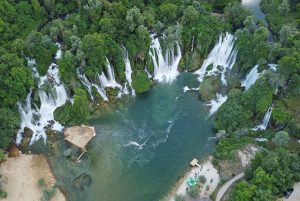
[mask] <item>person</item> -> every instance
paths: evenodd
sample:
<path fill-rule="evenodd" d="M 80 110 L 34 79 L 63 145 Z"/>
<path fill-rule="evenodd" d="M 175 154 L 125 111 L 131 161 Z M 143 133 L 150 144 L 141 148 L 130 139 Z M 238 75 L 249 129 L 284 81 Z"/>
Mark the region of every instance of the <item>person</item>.
<path fill-rule="evenodd" d="M 213 180 L 212 177 L 210 181 L 212 184 Z"/>

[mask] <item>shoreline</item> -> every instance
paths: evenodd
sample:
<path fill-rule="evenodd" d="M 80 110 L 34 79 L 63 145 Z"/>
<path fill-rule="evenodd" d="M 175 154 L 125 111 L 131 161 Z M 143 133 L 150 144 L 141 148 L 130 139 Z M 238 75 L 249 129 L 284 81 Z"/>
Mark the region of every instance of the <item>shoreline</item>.
<path fill-rule="evenodd" d="M 201 169 L 210 166 L 215 169 L 216 172 L 212 173 L 214 175 L 213 176 L 217 182 L 212 190 L 212 192 L 210 188 L 208 195 L 207 196 L 203 196 L 201 192 L 199 195 L 199 198 L 206 197 L 210 198 L 209 197 L 209 195 L 213 193 L 217 188 L 219 184 L 220 180 L 220 176 L 217 169 L 212 165 L 212 155 L 208 155 L 198 164 L 202 167 L 194 167 L 189 166 L 189 168 L 183 175 L 175 184 L 169 192 L 163 199 L 163 200 L 168 201 L 174 201 L 174 197 L 177 195 L 181 195 L 185 196 L 189 194 L 186 192 L 182 192 L 182 188 L 184 187 L 185 189 L 186 180 L 192 175 L 200 169 L 203 173 L 201 174 L 205 175 L 204 173 L 205 169 Z M 207 179 L 207 181 L 205 184 L 207 183 L 209 179 Z M 214 171 L 213 169 L 210 173 Z"/>
<path fill-rule="evenodd" d="M 16 157 L 12 157 L 8 158 L 0 164 L 0 174 L 3 175 L 3 178 L 6 178 L 7 182 L 4 182 L 3 188 L 7 191 L 8 195 L 4 201 L 19 201 L 40 200 L 43 195 L 44 190 L 52 188 L 56 183 L 56 179 L 54 175 L 50 165 L 45 155 L 21 154 Z M 57 187 L 52 199 L 52 201 L 67 201 L 66 197 L 59 187 Z M 39 180 L 43 178 L 45 183 L 39 187 Z"/>

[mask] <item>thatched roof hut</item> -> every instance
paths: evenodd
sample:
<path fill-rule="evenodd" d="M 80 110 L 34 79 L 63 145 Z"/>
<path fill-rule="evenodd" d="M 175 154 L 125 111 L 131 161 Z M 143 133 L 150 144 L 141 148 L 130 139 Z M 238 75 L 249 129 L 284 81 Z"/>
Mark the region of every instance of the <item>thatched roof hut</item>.
<path fill-rule="evenodd" d="M 67 128 L 64 130 L 64 134 L 65 140 L 78 147 L 85 151 L 85 147 L 92 138 L 96 136 L 95 127 L 94 127 L 83 125 L 79 126 L 75 126 Z"/>

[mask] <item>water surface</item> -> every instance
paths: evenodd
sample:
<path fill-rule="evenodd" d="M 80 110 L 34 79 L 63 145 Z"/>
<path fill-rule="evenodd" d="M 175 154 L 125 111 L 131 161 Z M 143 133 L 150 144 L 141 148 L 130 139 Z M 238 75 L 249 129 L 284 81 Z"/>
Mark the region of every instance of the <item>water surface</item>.
<path fill-rule="evenodd" d="M 189 168 L 188 164 L 193 157 L 201 159 L 211 151 L 214 143 L 207 138 L 213 136 L 212 127 L 212 122 L 208 117 L 208 108 L 199 100 L 197 92 L 193 91 L 183 92 L 183 86 L 195 87 L 199 85 L 196 76 L 189 73 L 183 73 L 171 84 L 157 84 L 148 92 L 133 99 L 126 101 L 115 108 L 90 121 L 90 124 L 96 127 L 97 136 L 88 147 L 88 153 L 78 165 L 66 159 L 60 151 L 55 152 L 55 157 L 49 157 L 58 181 L 67 195 L 70 201 L 156 201 L 162 199 L 170 190 L 178 179 Z M 83 191 L 76 190 L 72 185 L 72 180 L 82 173 L 87 173 L 93 179 L 91 185 Z M 61 150 L 65 149 L 68 145 L 63 142 L 59 146 Z"/>

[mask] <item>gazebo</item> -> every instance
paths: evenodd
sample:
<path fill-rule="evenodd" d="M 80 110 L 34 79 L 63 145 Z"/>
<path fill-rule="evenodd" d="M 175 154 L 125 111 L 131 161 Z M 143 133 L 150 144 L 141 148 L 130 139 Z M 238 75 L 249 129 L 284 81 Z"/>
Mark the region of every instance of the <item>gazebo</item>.
<path fill-rule="evenodd" d="M 198 181 L 197 180 L 192 178 L 193 177 L 189 177 L 187 181 L 187 184 L 189 187 L 193 187 L 197 185 L 198 183 Z"/>
<path fill-rule="evenodd" d="M 86 146 L 91 139 L 96 136 L 95 128 L 90 126 L 82 125 L 80 126 L 75 126 L 67 128 L 64 131 L 64 136 L 65 140 L 78 147 L 83 151 L 81 155 L 79 156 L 77 160 L 79 160 L 81 157 L 86 151 Z"/>

